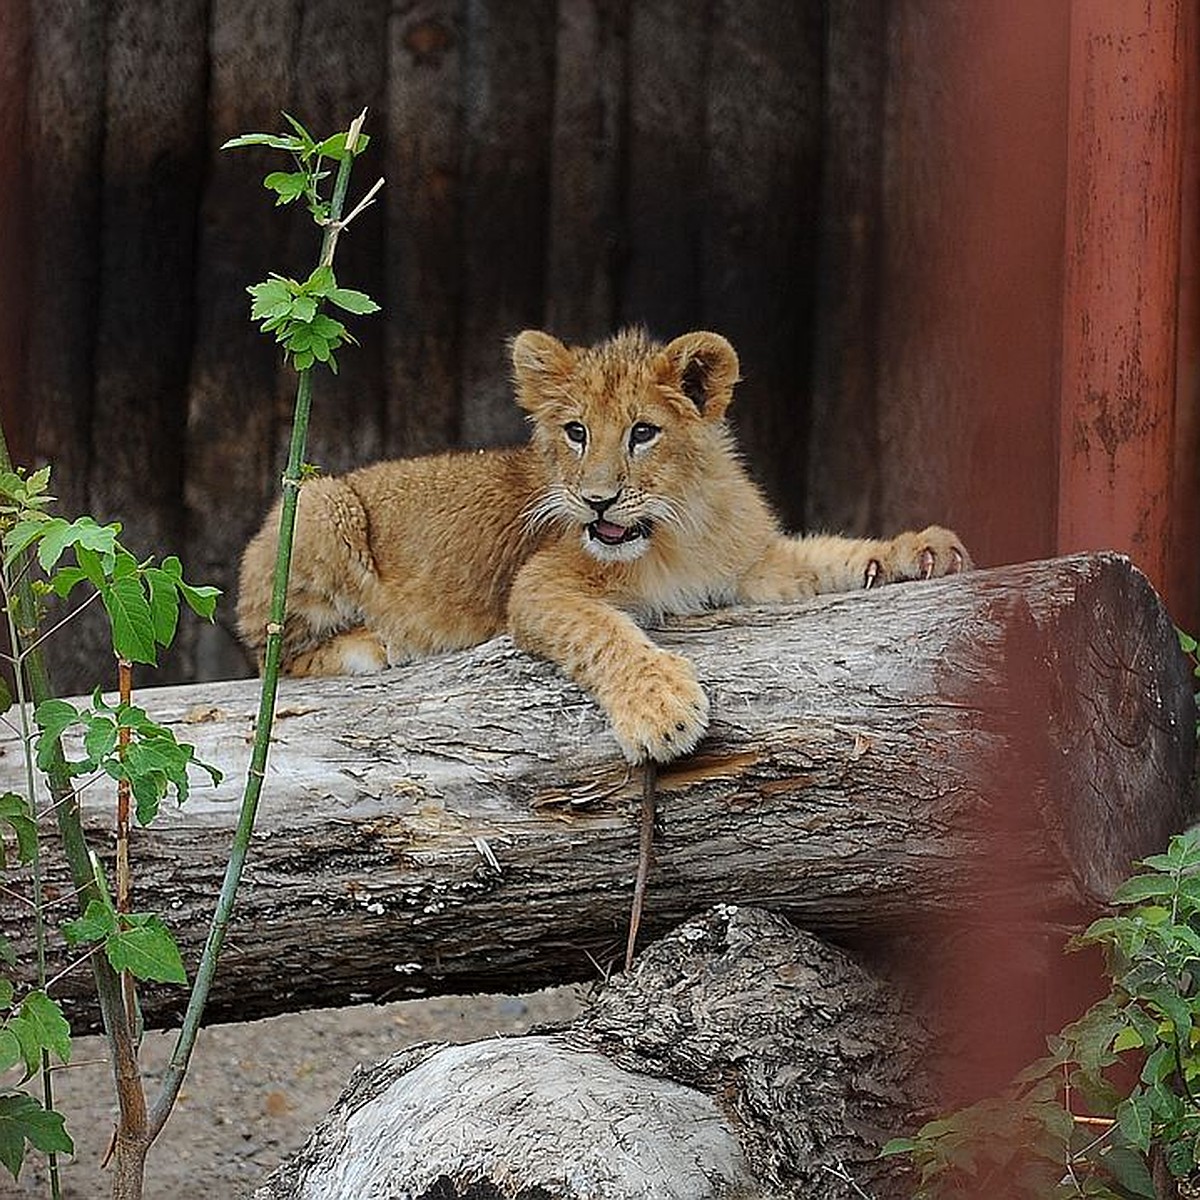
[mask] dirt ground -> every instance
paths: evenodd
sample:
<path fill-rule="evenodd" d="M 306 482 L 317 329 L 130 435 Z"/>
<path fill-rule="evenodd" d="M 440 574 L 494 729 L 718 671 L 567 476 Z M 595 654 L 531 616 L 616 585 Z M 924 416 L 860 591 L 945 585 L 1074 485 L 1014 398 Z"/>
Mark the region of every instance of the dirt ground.
<path fill-rule="evenodd" d="M 178 1106 L 150 1155 L 144 1200 L 234 1200 L 248 1195 L 268 1171 L 302 1142 L 340 1092 L 356 1064 L 379 1061 L 398 1047 L 426 1040 L 468 1041 L 498 1032 L 519 1033 L 538 1023 L 569 1019 L 580 1008 L 580 992 L 570 987 L 519 997 L 451 997 L 294 1014 L 246 1024 L 214 1026 L 203 1031 Z M 73 1067 L 56 1075 L 56 1107 L 65 1114 L 77 1153 L 62 1164 L 63 1200 L 104 1200 L 111 1186 L 100 1166 L 111 1131 L 114 1105 L 102 1038 L 75 1039 Z M 7 1173 L 0 1174 L 0 1200 L 49 1196 L 44 1160 L 36 1156 L 29 1159 L 17 1185 Z M 151 1032 L 144 1042 L 143 1059 L 152 1088 L 171 1051 L 173 1035 Z"/>

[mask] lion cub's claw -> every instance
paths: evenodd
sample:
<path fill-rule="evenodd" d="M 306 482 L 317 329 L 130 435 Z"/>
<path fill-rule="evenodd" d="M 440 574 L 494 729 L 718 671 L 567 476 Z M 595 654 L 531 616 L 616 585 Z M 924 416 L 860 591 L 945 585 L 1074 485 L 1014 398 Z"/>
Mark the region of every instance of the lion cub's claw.
<path fill-rule="evenodd" d="M 863 589 L 870 589 L 881 584 L 909 580 L 923 580 L 961 573 L 972 568 L 971 560 L 956 534 L 939 526 L 932 526 L 922 531 L 903 533 L 887 544 L 882 555 L 869 559 L 864 570 Z"/>
<path fill-rule="evenodd" d="M 708 726 L 709 708 L 707 696 L 696 679 L 692 666 L 686 659 L 664 652 L 636 676 L 636 686 L 612 704 L 610 714 L 613 731 L 626 758 L 636 764 L 651 759 L 663 764 L 694 750 Z"/>

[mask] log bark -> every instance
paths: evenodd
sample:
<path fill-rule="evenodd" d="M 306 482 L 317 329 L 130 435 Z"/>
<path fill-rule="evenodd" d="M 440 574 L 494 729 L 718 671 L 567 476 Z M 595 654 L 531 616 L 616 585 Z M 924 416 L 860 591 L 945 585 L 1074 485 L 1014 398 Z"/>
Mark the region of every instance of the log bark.
<path fill-rule="evenodd" d="M 882 1141 L 917 1122 L 933 1096 L 926 1070 L 928 1033 L 895 990 L 882 985 L 850 957 L 761 910 L 722 906 L 690 921 L 645 951 L 632 973 L 612 979 L 592 1006 L 566 1028 L 463 1045 L 422 1044 L 358 1072 L 306 1145 L 265 1180 L 254 1200 L 334 1200 L 351 1195 L 427 1198 L 538 1197 L 544 1200 L 705 1200 L 710 1197 L 898 1199 L 907 1194 L 896 1166 L 877 1158 Z"/>
<path fill-rule="evenodd" d="M 1149 584 L 1123 557 L 1098 554 L 781 607 L 719 611 L 673 624 L 655 637 L 692 657 L 714 702 L 713 727 L 696 754 L 660 773 L 659 831 L 643 928 L 648 940 L 710 905 L 730 901 L 767 907 L 838 940 L 876 943 L 948 915 L 977 921 L 1068 922 L 1103 904 L 1136 858 L 1157 849 L 1191 816 L 1194 710 L 1190 681 L 1169 620 Z M 593 976 L 616 960 L 623 942 L 636 863 L 639 778 L 626 769 L 596 705 L 554 668 L 503 640 L 370 678 L 290 681 L 283 687 L 266 792 L 228 952 L 209 1006 L 211 1019 L 243 1019 L 311 1006 L 479 990 L 518 990 Z M 168 811 L 134 839 L 135 907 L 164 913 L 194 964 L 226 858 L 258 694 L 253 680 L 146 691 L 139 701 L 228 774 L 216 791 L 197 785 L 183 811 Z M 86 821 L 107 853 L 108 802 L 100 785 L 83 792 Z M 181 1006 L 178 992 L 147 989 L 143 1002 L 149 1024 L 171 1023 Z M 21 947 L 30 934 L 23 906 L 0 897 L 0 928 Z M 94 1019 L 83 975 L 60 986 L 80 1028 Z M 10 742 L 0 757 L 0 787 L 18 784 L 18 754 Z M 49 862 L 49 884 L 68 894 L 61 863 Z"/>

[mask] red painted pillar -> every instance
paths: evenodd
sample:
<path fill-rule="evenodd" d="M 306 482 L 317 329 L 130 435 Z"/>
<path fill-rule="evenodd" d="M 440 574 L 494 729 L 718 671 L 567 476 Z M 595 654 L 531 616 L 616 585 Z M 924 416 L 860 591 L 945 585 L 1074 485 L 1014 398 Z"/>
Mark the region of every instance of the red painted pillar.
<path fill-rule="evenodd" d="M 1066 231 L 1059 459 L 1058 551 L 1112 548 L 1127 552 L 1161 590 L 1168 578 L 1180 255 L 1181 143 L 1186 94 L 1186 7 L 1193 0 L 1071 0 Z"/>
<path fill-rule="evenodd" d="M 1183 142 L 1183 182 L 1180 251 L 1181 267 L 1177 369 L 1177 403 L 1170 569 L 1164 594 L 1174 618 L 1184 629 L 1200 631 L 1200 3 L 1185 5 L 1187 43 L 1184 60 L 1193 64 L 1188 80 Z"/>

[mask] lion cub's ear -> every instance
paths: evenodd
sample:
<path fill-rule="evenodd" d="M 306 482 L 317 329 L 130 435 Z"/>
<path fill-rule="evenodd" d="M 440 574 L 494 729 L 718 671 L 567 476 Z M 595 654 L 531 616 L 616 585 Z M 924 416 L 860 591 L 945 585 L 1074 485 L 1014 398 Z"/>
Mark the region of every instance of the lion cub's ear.
<path fill-rule="evenodd" d="M 511 356 L 518 402 L 527 411 L 532 413 L 538 410 L 550 394 L 560 391 L 568 376 L 574 363 L 574 356 L 568 348 L 550 334 L 536 330 L 524 330 L 511 341 Z"/>
<path fill-rule="evenodd" d="M 706 420 L 719 420 L 731 401 L 733 389 L 739 378 L 739 362 L 734 348 L 723 336 L 712 332 L 698 331 L 680 336 L 669 343 L 663 351 L 666 375 L 660 377 L 674 385 L 687 397 Z"/>

